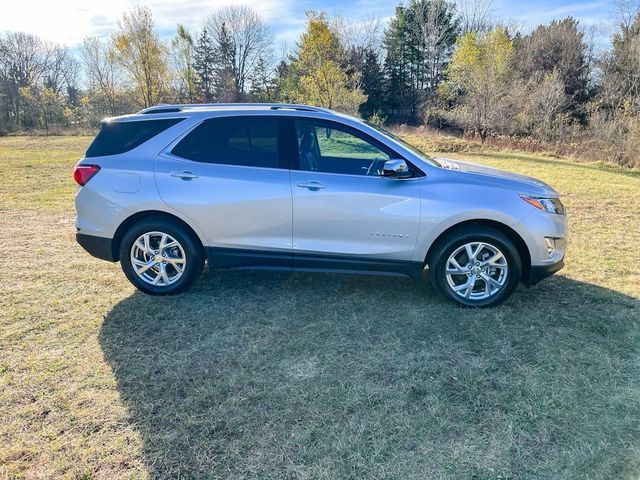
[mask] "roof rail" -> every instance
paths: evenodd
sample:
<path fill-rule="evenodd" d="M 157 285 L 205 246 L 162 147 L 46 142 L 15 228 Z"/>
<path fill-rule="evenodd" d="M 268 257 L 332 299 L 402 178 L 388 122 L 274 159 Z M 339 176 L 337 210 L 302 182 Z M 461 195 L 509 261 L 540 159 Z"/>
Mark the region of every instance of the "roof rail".
<path fill-rule="evenodd" d="M 191 109 L 211 107 L 267 107 L 274 110 L 283 109 L 291 109 L 301 111 L 309 111 L 316 112 L 333 113 L 331 110 L 323 108 L 306 105 L 297 104 L 275 103 L 203 103 L 201 104 L 161 104 L 143 109 L 137 113 L 140 114 L 165 113 L 182 111 Z"/>
<path fill-rule="evenodd" d="M 310 107 L 302 105 L 274 105 L 269 108 L 272 110 L 287 109 L 291 109 L 299 111 L 325 111 L 325 109 L 322 109 L 314 107 Z"/>
<path fill-rule="evenodd" d="M 141 114 L 164 113 L 180 112 L 182 109 L 178 107 L 170 106 L 164 106 L 158 105 L 158 106 L 145 109 L 137 113 Z"/>

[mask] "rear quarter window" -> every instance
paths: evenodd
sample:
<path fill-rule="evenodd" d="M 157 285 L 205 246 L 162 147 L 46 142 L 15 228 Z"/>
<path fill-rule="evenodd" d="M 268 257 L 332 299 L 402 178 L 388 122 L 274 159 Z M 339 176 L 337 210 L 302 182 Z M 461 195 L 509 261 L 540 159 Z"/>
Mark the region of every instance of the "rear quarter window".
<path fill-rule="evenodd" d="M 100 131 L 85 153 L 85 157 L 93 157 L 113 155 L 123 153 L 137 147 L 172 126 L 183 120 L 182 118 L 173 118 L 169 119 L 152 120 L 119 122 L 106 122 L 102 123 Z"/>

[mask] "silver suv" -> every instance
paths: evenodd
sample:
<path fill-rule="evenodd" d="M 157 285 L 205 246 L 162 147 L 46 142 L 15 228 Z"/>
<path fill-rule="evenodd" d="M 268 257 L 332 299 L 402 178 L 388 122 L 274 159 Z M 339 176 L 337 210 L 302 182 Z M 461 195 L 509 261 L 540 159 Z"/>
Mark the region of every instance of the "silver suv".
<path fill-rule="evenodd" d="M 567 231 L 565 211 L 556 191 L 538 180 L 460 161 L 433 159 L 380 128 L 329 110 L 301 105 L 271 104 L 216 104 L 208 105 L 163 105 L 104 121 L 100 131 L 73 173 L 80 187 L 77 196 L 77 241 L 96 258 L 120 262 L 125 274 L 138 289 L 150 294 L 175 294 L 185 289 L 200 275 L 206 259 L 210 268 L 265 268 L 290 271 L 321 271 L 429 277 L 436 289 L 446 297 L 465 306 L 487 307 L 504 301 L 521 282 L 529 286 L 562 268 Z"/>

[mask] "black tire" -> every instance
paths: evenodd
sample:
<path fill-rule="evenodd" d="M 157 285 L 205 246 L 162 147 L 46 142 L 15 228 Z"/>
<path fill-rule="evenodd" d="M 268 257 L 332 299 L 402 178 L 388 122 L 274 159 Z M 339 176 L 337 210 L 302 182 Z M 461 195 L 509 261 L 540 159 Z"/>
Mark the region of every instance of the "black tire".
<path fill-rule="evenodd" d="M 189 231 L 178 223 L 162 218 L 153 217 L 141 221 L 130 227 L 123 236 L 120 245 L 119 256 L 122 269 L 129 281 L 142 292 L 153 295 L 168 295 L 180 293 L 189 287 L 199 276 L 203 270 L 204 262 L 203 248 L 198 239 Z M 131 258 L 133 245 L 139 237 L 150 232 L 157 232 L 164 233 L 176 240 L 183 251 L 179 251 L 179 256 L 184 255 L 186 263 L 180 276 L 172 283 L 165 285 L 153 285 L 144 280 L 136 273 Z M 165 268 L 170 269 L 176 268 L 168 264 Z M 178 275 L 178 270 L 174 269 L 174 275 Z M 152 270 L 151 275 L 156 272 Z"/>
<path fill-rule="evenodd" d="M 522 265 L 520 256 L 516 247 L 508 237 L 499 231 L 488 227 L 480 226 L 471 226 L 454 231 L 435 245 L 429 259 L 429 277 L 435 289 L 447 299 L 466 307 L 492 307 L 500 304 L 506 300 L 517 287 L 521 279 Z M 507 265 L 504 282 L 501 288 L 487 298 L 466 298 L 454 291 L 447 278 L 446 269 L 449 258 L 456 250 L 465 245 L 474 242 L 483 242 L 499 250 L 503 255 Z M 477 275 L 476 277 L 480 283 L 471 289 L 472 294 L 480 295 L 483 293 L 473 291 L 482 287 L 489 288 L 486 281 Z M 465 277 L 457 273 L 452 279 L 460 279 L 460 285 L 456 284 L 456 288 L 464 283 Z M 468 278 L 475 275 L 467 273 Z M 482 251 L 485 255 L 488 250 Z M 461 267 L 467 268 L 467 264 Z M 461 258 L 465 256 L 464 251 Z"/>

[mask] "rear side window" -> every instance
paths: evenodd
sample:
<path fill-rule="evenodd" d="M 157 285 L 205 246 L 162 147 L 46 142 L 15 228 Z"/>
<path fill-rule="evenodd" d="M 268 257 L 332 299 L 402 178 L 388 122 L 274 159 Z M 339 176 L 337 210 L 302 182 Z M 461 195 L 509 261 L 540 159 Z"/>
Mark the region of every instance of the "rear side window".
<path fill-rule="evenodd" d="M 215 118 L 206 120 L 192 131 L 173 148 L 172 154 L 190 160 L 207 163 L 270 168 L 278 168 L 278 122 L 276 117 L 229 117 L 225 118 Z"/>
<path fill-rule="evenodd" d="M 89 147 L 85 155 L 87 157 L 105 156 L 118 154 L 126 152 L 138 146 L 184 119 L 178 118 L 171 119 L 151 120 L 123 122 L 106 122 L 101 125 L 101 130 Z"/>

